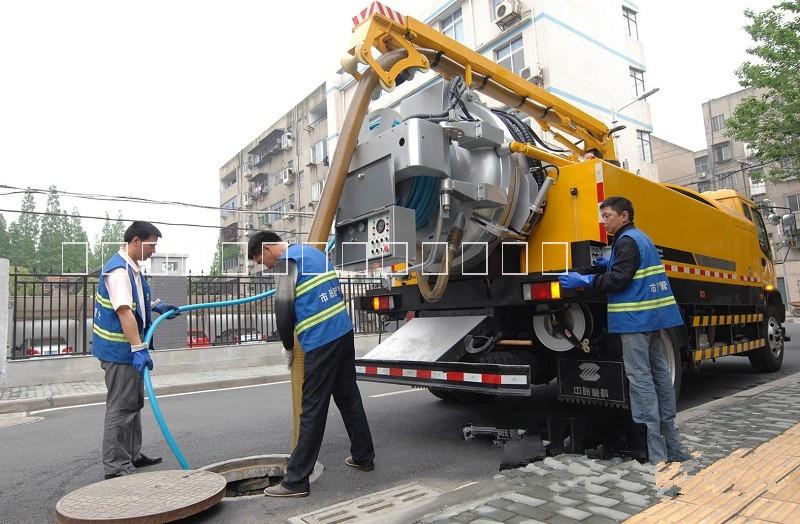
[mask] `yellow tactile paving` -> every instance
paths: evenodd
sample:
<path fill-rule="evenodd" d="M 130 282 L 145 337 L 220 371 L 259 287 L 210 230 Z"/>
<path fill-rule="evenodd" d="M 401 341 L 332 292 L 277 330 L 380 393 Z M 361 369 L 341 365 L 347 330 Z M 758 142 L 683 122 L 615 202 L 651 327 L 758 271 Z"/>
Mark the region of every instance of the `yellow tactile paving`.
<path fill-rule="evenodd" d="M 800 523 L 800 423 L 769 441 L 753 449 L 739 449 L 704 469 L 694 476 L 688 476 L 678 464 L 665 464 L 656 473 L 656 482 L 659 487 L 678 486 L 681 495 L 664 501 L 625 521 L 630 524 L 670 523 L 739 524 L 782 523 L 791 524 Z"/>

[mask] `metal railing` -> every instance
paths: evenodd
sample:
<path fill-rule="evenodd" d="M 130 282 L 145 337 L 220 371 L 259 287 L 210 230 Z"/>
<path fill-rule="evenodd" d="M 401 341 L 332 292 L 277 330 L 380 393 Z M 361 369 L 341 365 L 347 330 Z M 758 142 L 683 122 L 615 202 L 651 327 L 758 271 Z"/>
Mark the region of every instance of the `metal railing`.
<path fill-rule="evenodd" d="M 8 358 L 14 360 L 51 356 L 91 355 L 94 303 L 99 276 L 64 276 L 60 275 L 11 273 L 11 297 L 12 306 Z M 279 340 L 275 321 L 273 297 L 241 305 L 191 311 L 185 314 L 187 321 L 186 345 L 191 348 Z M 274 282 L 271 277 L 253 276 L 196 276 L 188 275 L 186 304 L 220 301 L 248 297 L 272 289 Z M 356 309 L 357 298 L 381 285 L 380 278 L 340 278 L 340 284 L 348 312 L 353 322 L 354 332 L 359 334 L 378 333 L 381 328 L 377 315 Z"/>

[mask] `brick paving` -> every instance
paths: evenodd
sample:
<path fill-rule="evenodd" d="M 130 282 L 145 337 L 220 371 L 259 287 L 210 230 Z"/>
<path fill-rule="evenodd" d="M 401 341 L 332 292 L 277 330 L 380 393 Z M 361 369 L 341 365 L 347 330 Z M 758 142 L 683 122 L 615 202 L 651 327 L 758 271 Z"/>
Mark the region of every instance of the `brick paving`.
<path fill-rule="evenodd" d="M 476 499 L 467 499 L 442 508 L 431 509 L 415 522 L 440 524 L 451 523 L 489 524 L 497 523 L 532 524 L 537 522 L 599 524 L 629 521 L 633 523 L 668 522 L 759 522 L 758 518 L 776 522 L 800 522 L 800 373 L 782 380 L 758 393 L 742 397 L 736 402 L 702 411 L 680 424 L 683 446 L 696 458 L 686 463 L 657 467 L 619 459 L 603 461 L 576 455 L 562 455 L 496 474 L 487 488 L 492 494 Z M 714 482 L 723 471 L 726 475 L 722 481 Z"/>

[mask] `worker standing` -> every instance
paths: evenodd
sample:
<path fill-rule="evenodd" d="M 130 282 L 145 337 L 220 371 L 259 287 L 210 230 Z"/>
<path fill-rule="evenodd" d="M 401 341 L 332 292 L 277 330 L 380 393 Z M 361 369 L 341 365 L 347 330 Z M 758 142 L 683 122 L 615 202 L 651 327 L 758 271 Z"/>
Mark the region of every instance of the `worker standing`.
<path fill-rule="evenodd" d="M 633 205 L 627 198 L 615 196 L 607 198 L 599 206 L 605 228 L 614 238 L 609 259 L 599 258 L 594 263 L 606 271 L 598 275 L 584 275 L 573 271 L 559 277 L 560 285 L 566 289 L 592 288 L 608 294 L 608 333 L 620 334 L 625 370 L 630 385 L 629 394 L 633 421 L 647 425 L 648 460 L 653 464 L 664 461 L 684 461 L 690 458 L 682 451 L 675 422 L 676 400 L 669 367 L 664 354 L 664 346 L 659 330 L 684 324 L 658 252 L 648 236 L 635 227 Z"/>
<path fill-rule="evenodd" d="M 265 495 L 275 497 L 304 497 L 310 493 L 309 479 L 319 454 L 326 423 L 331 395 L 339 410 L 351 442 L 351 455 L 344 460 L 346 465 L 364 471 L 372 471 L 374 467 L 374 449 L 371 435 L 355 376 L 355 353 L 352 323 L 347 312 L 337 277 L 324 253 L 310 245 L 286 245 L 275 232 L 263 231 L 254 235 L 248 242 L 248 258 L 273 269 L 280 264 L 285 271 L 276 271 L 275 319 L 286 357 L 291 359 L 295 333 L 304 352 L 304 381 L 302 387 L 302 409 L 298 442 L 289 459 L 286 474 L 280 484 L 265 489 Z"/>
<path fill-rule="evenodd" d="M 104 474 L 106 479 L 132 474 L 138 468 L 160 463 L 161 457 L 150 457 L 141 452 L 142 433 L 140 412 L 144 405 L 143 368 L 154 369 L 148 350 L 148 345 L 142 342 L 151 322 L 151 309 L 160 314 L 166 314 L 178 308 L 159 301 L 151 305 L 149 284 L 140 274 L 139 263 L 149 258 L 155 251 L 160 231 L 150 222 L 134 221 L 124 233 L 125 245 L 107 261 L 103 267 L 95 299 L 92 352 L 101 362 L 107 388 L 106 407 L 102 451 Z M 169 319 L 179 314 L 173 311 Z"/>

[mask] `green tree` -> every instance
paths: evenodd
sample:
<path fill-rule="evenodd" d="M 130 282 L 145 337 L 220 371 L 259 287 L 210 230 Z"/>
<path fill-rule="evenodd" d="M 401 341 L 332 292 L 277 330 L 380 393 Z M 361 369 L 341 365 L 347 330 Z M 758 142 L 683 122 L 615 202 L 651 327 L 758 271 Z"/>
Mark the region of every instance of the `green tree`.
<path fill-rule="evenodd" d="M 64 249 L 64 271 L 70 273 L 80 273 L 86 271 L 86 250 L 90 250 L 87 241 L 87 235 L 82 225 L 78 209 L 74 207 L 71 216 L 65 215 L 64 221 L 65 227 L 65 242 L 86 243 L 82 245 L 78 244 L 71 245 Z"/>
<path fill-rule="evenodd" d="M 100 235 L 95 237 L 94 246 L 90 253 L 90 266 L 89 271 L 99 270 L 102 266 L 118 248 L 118 244 L 123 242 L 125 227 L 121 220 L 121 212 L 118 212 L 118 218 L 116 222 L 112 222 L 107 211 L 106 216 Z"/>
<path fill-rule="evenodd" d="M 32 193 L 29 188 L 25 193 L 21 208 L 21 213 L 16 221 L 11 224 L 9 228 L 9 233 L 10 247 L 9 252 L 11 265 L 32 269 L 36 263 L 36 245 L 39 235 L 39 217 L 33 213 L 35 210 L 35 201 Z"/>
<path fill-rule="evenodd" d="M 4 216 L 0 213 L 0 258 L 10 258 L 10 245 L 9 236 L 6 223 Z"/>
<path fill-rule="evenodd" d="M 212 275 L 220 275 L 222 271 L 221 245 L 221 236 L 218 238 L 214 253 L 214 255 L 209 274 Z"/>
<path fill-rule="evenodd" d="M 764 12 L 756 13 L 749 9 L 744 12 L 750 23 L 745 26 L 755 45 L 746 51 L 754 60 L 744 62 L 736 72 L 742 86 L 755 88 L 758 93 L 754 96 L 745 98 L 737 107 L 726 124 L 730 135 L 751 145 L 757 159 L 762 163 L 771 163 L 768 177 L 776 180 L 800 176 L 800 162 L 798 156 L 800 149 L 800 72 L 800 0 L 782 1 Z"/>
<path fill-rule="evenodd" d="M 46 272 L 57 273 L 61 271 L 62 263 L 62 242 L 66 241 L 65 234 L 65 216 L 62 212 L 58 193 L 55 186 L 50 185 L 46 208 L 46 212 L 41 221 L 40 235 L 37 253 L 37 267 Z"/>

